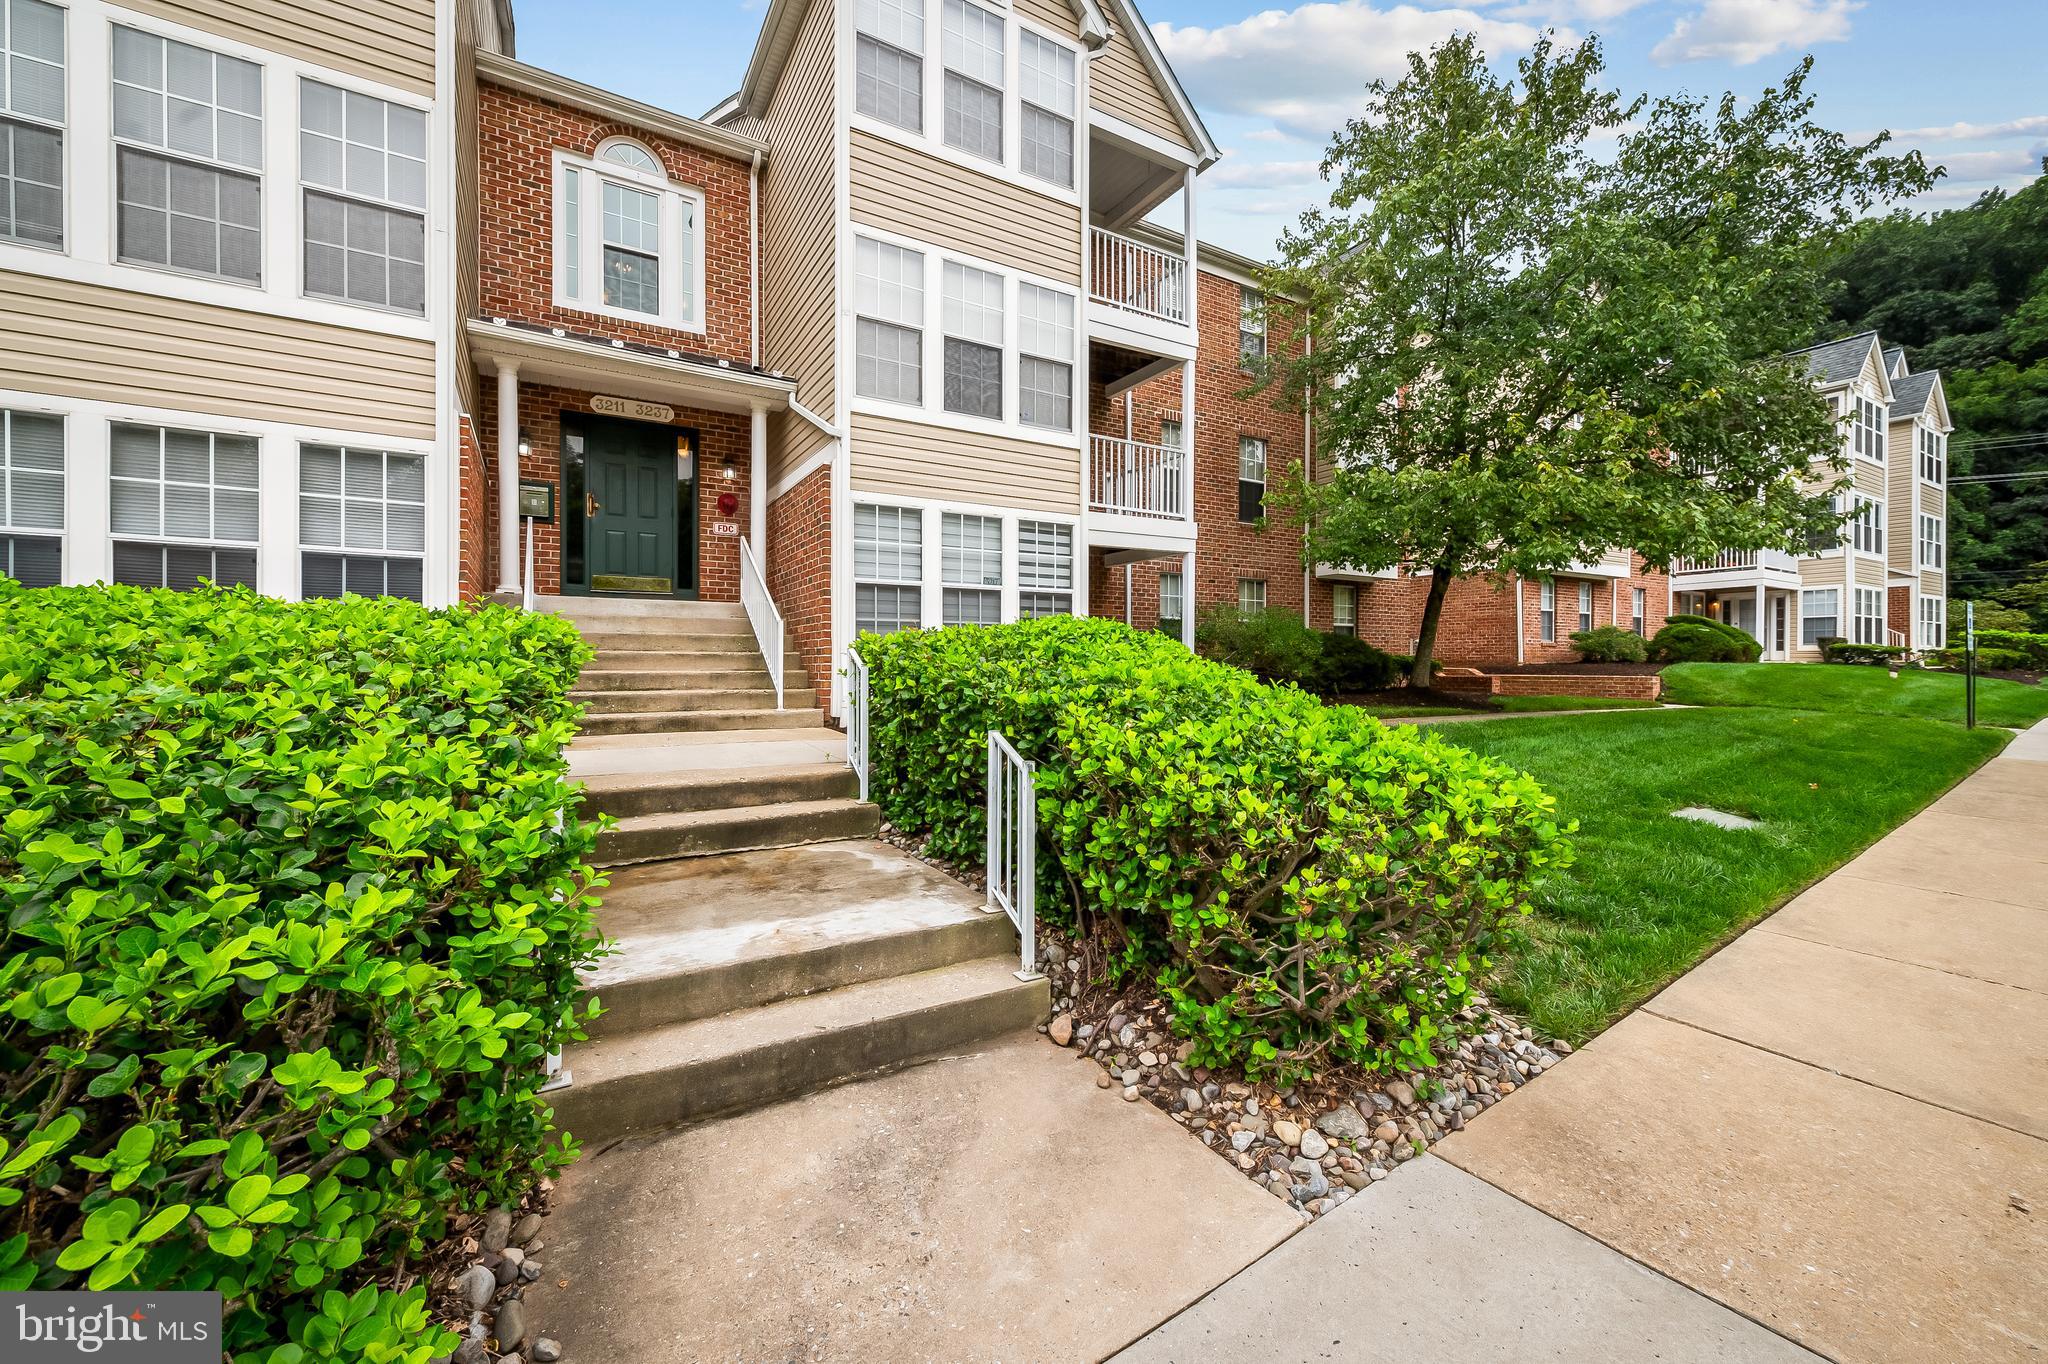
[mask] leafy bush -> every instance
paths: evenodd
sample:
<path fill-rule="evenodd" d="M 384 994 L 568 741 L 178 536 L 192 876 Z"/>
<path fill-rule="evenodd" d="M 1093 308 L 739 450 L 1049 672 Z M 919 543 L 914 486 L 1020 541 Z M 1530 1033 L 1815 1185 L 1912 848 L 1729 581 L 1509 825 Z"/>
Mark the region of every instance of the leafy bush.
<path fill-rule="evenodd" d="M 1614 625 L 1607 625 L 1589 631 L 1575 632 L 1570 635 L 1570 642 L 1580 653 L 1583 661 L 1598 662 L 1640 663 L 1648 660 L 1647 642 L 1631 631 Z"/>
<path fill-rule="evenodd" d="M 1677 661 L 1730 661 L 1753 662 L 1760 660 L 1763 647 L 1754 637 L 1737 627 L 1710 617 L 1681 613 L 1667 617 L 1667 625 L 1695 625 L 1714 631 L 1734 645 L 1737 651 L 1734 657 L 1723 660 L 1672 660 Z M 1650 642 L 1650 653 L 1653 658 L 1658 658 L 1655 639 Z"/>
<path fill-rule="evenodd" d="M 1531 779 L 1417 729 L 1387 730 L 1365 715 L 1191 656 L 1168 641 L 1105 620 L 1056 618 L 999 627 L 910 632 L 859 641 L 870 672 L 872 786 L 889 820 L 952 859 L 979 865 L 984 845 L 985 731 L 997 728 L 1038 765 L 1041 907 L 1051 918 L 1073 913 L 1110 936 L 1116 970 L 1150 972 L 1171 999 L 1176 1031 L 1195 1041 L 1196 1064 L 1239 1062 L 1291 1078 L 1331 1061 L 1402 1070 L 1432 1065 L 1445 1020 L 1466 1003 L 1502 923 L 1525 910 L 1531 879 L 1570 858 L 1550 800 Z"/>
<path fill-rule="evenodd" d="M 1977 636 L 1980 659 L 1987 649 L 2011 651 L 2020 655 L 2025 662 L 2014 666 L 2048 670 L 2048 634 L 2004 630 L 1978 629 Z M 1950 639 L 1960 645 L 1964 637 L 1961 630 L 1951 632 Z"/>
<path fill-rule="evenodd" d="M 1307 688 L 1317 687 L 1323 674 L 1325 637 L 1307 626 L 1299 614 L 1271 608 L 1246 610 L 1234 606 L 1220 605 L 1204 609 L 1197 618 L 1196 649 L 1201 656 L 1244 669 L 1269 682 L 1284 682 Z"/>
<path fill-rule="evenodd" d="M 1405 677 L 1412 662 L 1387 653 L 1353 636 L 1330 632 L 1322 635 L 1323 654 L 1314 689 L 1328 697 L 1381 690 L 1395 686 Z"/>
<path fill-rule="evenodd" d="M 1724 632 L 1706 625 L 1692 622 L 1672 622 L 1662 627 L 1648 645 L 1648 653 L 1659 662 L 1737 662 L 1748 661 L 1741 646 Z"/>
<path fill-rule="evenodd" d="M 458 1343 L 427 1320 L 423 1289 L 393 1292 L 376 1277 L 444 1236 L 448 1211 L 510 1201 L 569 1156 L 537 1094 L 545 1055 L 575 1036 L 576 971 L 596 954 L 588 854 L 596 832 L 577 821 L 562 753 L 578 714 L 566 695 L 589 653 L 567 621 L 492 607 L 435 611 L 384 599 L 285 604 L 242 591 L 0 587 L 0 1067 L 0 1288 L 218 1288 L 227 1303 L 224 1347 L 240 1361 L 423 1360 Z"/>
<path fill-rule="evenodd" d="M 1908 657 L 1909 650 L 1899 646 L 1861 644 L 1833 638 L 1822 641 L 1823 660 L 1828 663 L 1858 665 L 1895 666 Z"/>
<path fill-rule="evenodd" d="M 2040 667 L 2029 654 L 2016 649 L 1980 647 L 1976 652 L 1976 667 L 1979 672 L 2024 671 Z M 1967 667 L 1966 650 L 1958 648 L 1935 651 L 1931 656 L 1939 666 L 1963 672 Z"/>

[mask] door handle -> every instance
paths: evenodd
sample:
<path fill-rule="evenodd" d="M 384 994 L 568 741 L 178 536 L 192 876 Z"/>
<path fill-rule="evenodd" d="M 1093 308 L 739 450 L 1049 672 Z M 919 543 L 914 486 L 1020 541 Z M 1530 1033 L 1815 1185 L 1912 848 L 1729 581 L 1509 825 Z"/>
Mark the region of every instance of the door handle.
<path fill-rule="evenodd" d="M 586 518 L 594 518 L 600 509 L 601 505 L 594 495 L 586 493 Z"/>

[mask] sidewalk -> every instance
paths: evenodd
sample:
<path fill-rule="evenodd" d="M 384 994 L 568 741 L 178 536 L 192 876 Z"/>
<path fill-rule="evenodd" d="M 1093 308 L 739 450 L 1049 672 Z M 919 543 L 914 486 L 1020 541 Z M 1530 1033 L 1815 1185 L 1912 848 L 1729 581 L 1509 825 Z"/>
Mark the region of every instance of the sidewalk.
<path fill-rule="evenodd" d="M 1369 1193 L 1317 1222 L 1118 1357 L 1118 1364 L 1201 1364 L 1213 1360 L 1473 1360 L 1980 1361 L 2048 1358 L 2048 724 L 2042 724 L 1931 807 L 1739 939 L 1523 1091 Z"/>

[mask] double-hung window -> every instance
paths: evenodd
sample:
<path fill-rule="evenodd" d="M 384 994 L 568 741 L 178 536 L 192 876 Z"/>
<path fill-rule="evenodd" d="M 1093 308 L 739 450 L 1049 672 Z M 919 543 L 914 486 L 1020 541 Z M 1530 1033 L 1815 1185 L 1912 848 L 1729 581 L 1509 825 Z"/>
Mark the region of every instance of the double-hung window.
<path fill-rule="evenodd" d="M 1178 627 L 1182 620 L 1185 607 L 1183 590 L 1184 576 L 1178 571 L 1166 571 L 1159 574 L 1159 621 L 1161 625 L 1171 624 Z"/>
<path fill-rule="evenodd" d="M 1074 427 L 1073 388 L 1076 357 L 1076 302 L 1073 295 L 1021 281 L 1018 287 L 1020 421 L 1026 425 L 1070 432 Z"/>
<path fill-rule="evenodd" d="M 1263 579 L 1241 578 L 1237 580 L 1238 603 L 1240 611 L 1253 612 L 1265 610 L 1267 605 L 1267 582 Z"/>
<path fill-rule="evenodd" d="M 1003 276 L 948 260 L 942 267 L 942 326 L 944 341 L 944 406 L 946 411 L 998 420 L 1003 416 L 1003 299 L 1005 284 Z"/>
<path fill-rule="evenodd" d="M 1554 580 L 1543 579 L 1539 588 L 1539 639 L 1544 642 L 1554 642 L 1556 638 L 1556 597 Z"/>
<path fill-rule="evenodd" d="M 1593 583 L 1581 581 L 1577 588 L 1577 631 L 1583 633 L 1593 629 Z"/>
<path fill-rule="evenodd" d="M 41 0 L 0 0 L 0 239 L 44 247 L 62 247 L 64 238 L 65 10 Z"/>
<path fill-rule="evenodd" d="M 302 550 L 302 595 L 306 597 L 391 596 L 421 601 L 424 540 L 424 459 L 419 455 L 307 444 L 300 449 L 300 539 Z"/>
<path fill-rule="evenodd" d="M 856 35 L 856 111 L 912 132 L 923 131 L 924 0 L 857 0 L 855 11 Z"/>
<path fill-rule="evenodd" d="M 922 512 L 914 508 L 855 504 L 854 515 L 855 625 L 857 632 L 885 634 L 921 625 L 922 537 Z"/>
<path fill-rule="evenodd" d="M 255 585 L 258 532 L 258 442 L 251 437 L 116 422 L 110 432 L 110 522 L 113 535 L 113 580 L 119 583 L 190 590 L 203 578 L 222 585 Z"/>
<path fill-rule="evenodd" d="M 1004 160 L 1004 18 L 966 0 L 944 0 L 942 15 L 942 58 L 944 70 L 944 141 L 948 146 L 1000 163 Z"/>
<path fill-rule="evenodd" d="M 1854 499 L 1855 510 L 1851 523 L 1851 543 L 1856 551 L 1881 556 L 1885 553 L 1885 507 L 1884 502 L 1858 494 Z"/>
<path fill-rule="evenodd" d="M 924 314 L 924 256 L 919 252 L 867 238 L 855 239 L 856 395 L 915 405 L 922 403 L 922 357 Z"/>
<path fill-rule="evenodd" d="M 1945 600 L 1937 596 L 1922 595 L 1918 597 L 1919 609 L 1919 632 L 1918 647 L 1925 649 L 1937 649 L 1946 647 L 1946 633 Z"/>
<path fill-rule="evenodd" d="M 1646 589 L 1634 587 L 1631 591 L 1631 631 L 1640 637 L 1646 636 Z"/>
<path fill-rule="evenodd" d="M 1240 365 L 1246 369 L 1256 369 L 1264 363 L 1267 353 L 1267 320 L 1266 299 L 1262 292 L 1246 286 L 1240 286 L 1240 323 L 1239 327 Z"/>
<path fill-rule="evenodd" d="M 49 415 L 0 410 L 0 574 L 30 587 L 55 586 L 61 581 L 64 520 L 64 419 Z"/>
<path fill-rule="evenodd" d="M 702 196 L 672 183 L 661 161 L 640 142 L 616 137 L 602 145 L 594 159 L 558 158 L 556 237 L 556 302 L 561 305 L 688 330 L 702 330 Z"/>
<path fill-rule="evenodd" d="M 1881 645 L 1885 643 L 1886 618 L 1886 593 L 1884 589 L 1857 587 L 1853 592 L 1855 612 L 1853 622 L 1852 642 L 1859 644 Z"/>
<path fill-rule="evenodd" d="M 262 68 L 252 63 L 126 27 L 113 28 L 113 132 L 116 145 L 117 255 L 120 260 L 252 284 L 262 282 L 261 179 L 263 164 Z"/>
<path fill-rule="evenodd" d="M 1803 589 L 1800 604 L 1800 641 L 1803 646 L 1817 646 L 1824 640 L 1842 637 L 1840 626 L 1840 588 Z"/>
<path fill-rule="evenodd" d="M 1886 430 L 1887 408 L 1866 397 L 1858 397 L 1852 400 L 1852 447 L 1856 456 L 1882 465 L 1886 458 Z"/>
<path fill-rule="evenodd" d="M 1265 515 L 1264 502 L 1267 480 L 1267 442 L 1261 438 L 1241 436 L 1238 487 L 1238 521 L 1247 523 L 1259 521 Z"/>
<path fill-rule="evenodd" d="M 423 111 L 307 79 L 301 81 L 301 173 L 304 184 L 304 285 L 306 294 L 415 314 L 425 312 L 426 116 Z"/>
<path fill-rule="evenodd" d="M 1932 427 L 1916 426 L 1920 479 L 1940 487 L 1945 481 L 1946 463 L 1946 436 Z"/>
<path fill-rule="evenodd" d="M 1922 514 L 1919 518 L 1919 567 L 1925 569 L 1939 569 L 1945 567 L 1945 519 L 1940 516 Z"/>
<path fill-rule="evenodd" d="M 1075 52 L 1030 30 L 1019 30 L 1020 164 L 1024 173 L 1070 189 L 1074 183 L 1075 123 L 1077 93 Z"/>
<path fill-rule="evenodd" d="M 1018 521 L 1018 618 L 1033 619 L 1072 612 L 1074 531 L 1070 524 L 1022 520 Z"/>
<path fill-rule="evenodd" d="M 1348 636 L 1356 636 L 1356 623 L 1357 588 L 1355 584 L 1339 583 L 1332 586 L 1332 633 Z"/>
<path fill-rule="evenodd" d="M 1001 623 L 1003 572 L 1002 520 L 998 517 L 949 512 L 942 515 L 942 553 L 941 557 L 942 623 L 948 626 L 965 624 L 990 625 Z"/>

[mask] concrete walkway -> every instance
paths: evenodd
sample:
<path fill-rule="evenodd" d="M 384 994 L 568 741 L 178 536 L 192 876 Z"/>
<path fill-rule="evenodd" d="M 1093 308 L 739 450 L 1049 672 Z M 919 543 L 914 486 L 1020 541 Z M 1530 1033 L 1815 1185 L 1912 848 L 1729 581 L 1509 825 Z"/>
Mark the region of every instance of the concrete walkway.
<path fill-rule="evenodd" d="M 2048 725 L 2037 726 L 1944 798 L 1739 939 L 1507 1103 L 1437 1148 L 1447 1162 L 1833 1360 L 1982 1361 L 2048 1358 Z"/>
<path fill-rule="evenodd" d="M 1416 1360 L 1897 1361 L 2048 1360 L 2048 725 L 2044 723 L 1924 812 L 1745 935 L 1529 1087 L 1363 1196 L 1323 1218 L 1118 1357 L 1118 1364 Z"/>

